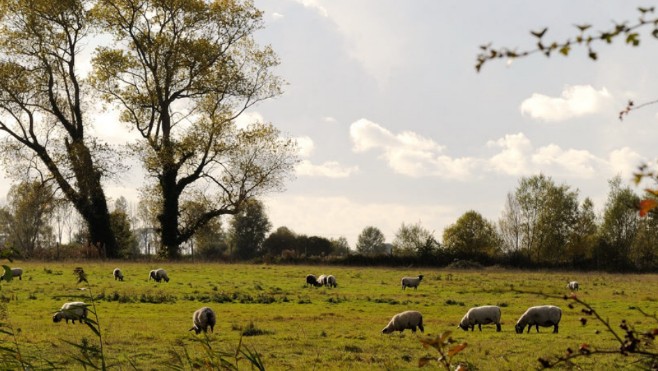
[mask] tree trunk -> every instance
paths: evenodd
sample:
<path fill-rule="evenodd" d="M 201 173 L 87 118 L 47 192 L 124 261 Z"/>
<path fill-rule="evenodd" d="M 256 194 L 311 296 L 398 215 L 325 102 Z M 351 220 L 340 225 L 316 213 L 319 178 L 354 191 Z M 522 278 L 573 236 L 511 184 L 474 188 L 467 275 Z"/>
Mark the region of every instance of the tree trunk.
<path fill-rule="evenodd" d="M 176 183 L 176 172 L 169 170 L 164 172 L 160 179 L 160 183 L 162 192 L 162 199 L 163 205 L 162 212 L 158 217 L 161 229 L 161 241 L 162 245 L 160 254 L 169 259 L 176 259 L 180 257 L 178 238 L 178 217 L 179 195 Z"/>

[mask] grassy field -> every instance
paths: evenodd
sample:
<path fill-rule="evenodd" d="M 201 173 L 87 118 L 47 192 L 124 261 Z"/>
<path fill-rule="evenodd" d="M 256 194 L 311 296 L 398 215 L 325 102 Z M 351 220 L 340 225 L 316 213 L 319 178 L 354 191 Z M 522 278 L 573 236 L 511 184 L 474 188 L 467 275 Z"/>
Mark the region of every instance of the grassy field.
<path fill-rule="evenodd" d="M 106 358 L 119 369 L 155 370 L 192 367 L 184 360 L 206 358 L 202 337 L 190 332 L 192 311 L 202 306 L 210 306 L 219 315 L 215 333 L 208 336 L 213 353 L 233 353 L 240 342 L 259 353 L 267 370 L 417 369 L 420 357 L 437 354 L 435 350 L 423 348 L 420 340 L 450 330 L 454 339 L 469 345 L 453 359 L 480 370 L 533 369 L 539 366 L 537 358 L 564 354 L 567 348 L 577 349 L 580 344 L 587 343 L 594 347 L 617 347 L 611 335 L 592 316 L 585 327 L 580 322 L 582 307 L 568 308 L 570 301 L 524 292 L 540 292 L 550 295 L 567 295 L 566 282 L 575 279 L 582 285 L 578 296 L 590 304 L 617 329 L 622 318 L 642 331 L 658 327 L 654 319 L 644 317 L 632 308 L 639 307 L 650 313 L 658 313 L 658 275 L 622 275 L 598 273 L 508 271 L 499 269 L 469 270 L 370 268 L 314 266 L 230 265 L 226 264 L 90 262 L 66 263 L 42 262 L 14 262 L 11 266 L 21 266 L 25 271 L 23 279 L 0 283 L 0 297 L 7 306 L 2 321 L 16 334 L 16 338 L 0 333 L 0 345 L 18 349 L 23 357 L 40 366 L 45 358 L 68 368 L 82 368 L 73 358 L 81 353 L 67 342 L 98 344 L 98 339 L 87 326 L 52 322 L 52 314 L 71 297 L 93 294 L 102 332 Z M 552 328 L 540 328 L 540 332 L 516 334 L 513 325 L 528 306 L 553 303 L 564 310 L 559 334 L 552 334 Z M 464 332 L 456 327 L 469 307 L 494 303 L 502 307 L 502 332 L 496 332 L 493 325 L 483 326 L 483 331 Z M 381 330 L 395 313 L 410 309 L 419 310 L 424 316 L 425 334 L 408 332 L 382 335 Z M 616 356 L 598 356 L 577 360 L 586 369 L 617 369 L 633 360 Z M 305 288 L 305 275 L 335 274 L 339 287 L 333 288 Z M 400 277 L 420 274 L 426 276 L 417 291 L 400 289 Z M 149 270 L 164 267 L 172 278 L 168 284 L 147 281 Z M 77 284 L 73 269 L 82 266 L 88 275 L 89 284 Z M 125 282 L 114 281 L 111 272 L 117 265 L 124 271 Z M 237 363 L 240 369 L 250 369 L 249 362 L 242 360 Z M 235 364 L 232 354 L 226 358 Z"/>

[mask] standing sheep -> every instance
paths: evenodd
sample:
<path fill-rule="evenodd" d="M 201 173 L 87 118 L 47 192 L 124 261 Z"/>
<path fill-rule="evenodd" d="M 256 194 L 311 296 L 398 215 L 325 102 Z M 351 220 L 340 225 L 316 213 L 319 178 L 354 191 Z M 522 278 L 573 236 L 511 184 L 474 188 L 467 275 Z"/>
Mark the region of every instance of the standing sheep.
<path fill-rule="evenodd" d="M 411 310 L 396 314 L 390 321 L 386 327 L 382 331 L 383 334 L 388 334 L 399 330 L 401 334 L 405 329 L 411 329 L 415 334 L 417 326 L 421 332 L 424 332 L 423 321 L 422 314 L 417 311 L 411 311 Z"/>
<path fill-rule="evenodd" d="M 159 283 L 163 280 L 166 282 L 169 282 L 169 278 L 166 271 L 165 270 L 160 268 L 160 269 L 155 270 L 151 270 L 149 276 L 149 281 L 152 277 L 152 279 Z"/>
<path fill-rule="evenodd" d="M 124 277 L 123 274 L 119 268 L 115 268 L 113 271 L 113 275 L 115 280 L 123 281 Z"/>
<path fill-rule="evenodd" d="M 11 268 L 12 277 L 18 277 L 20 281 L 21 280 L 22 280 L 23 269 L 21 268 Z M 0 280 L 2 280 L 4 277 L 5 276 L 0 276 Z M 0 270 L 1 272 L 1 268 Z"/>
<path fill-rule="evenodd" d="M 528 334 L 533 324 L 536 328 L 536 331 L 539 332 L 539 326 L 546 327 L 554 326 L 553 333 L 558 333 L 558 325 L 560 321 L 562 313 L 561 309 L 559 307 L 551 305 L 544 305 L 542 306 L 536 306 L 528 308 L 524 314 L 519 319 L 516 324 L 515 329 L 518 334 L 523 333 L 525 326 L 528 326 Z"/>
<path fill-rule="evenodd" d="M 484 306 L 474 307 L 468 310 L 467 312 L 460 322 L 459 327 L 466 331 L 470 328 L 474 331 L 475 325 L 478 325 L 479 330 L 481 331 L 481 324 L 496 324 L 496 331 L 501 332 L 501 326 L 500 322 L 501 316 L 501 309 L 497 306 L 487 305 L 489 306 Z"/>
<path fill-rule="evenodd" d="M 317 278 L 318 286 L 324 286 L 326 283 L 326 275 L 322 274 Z"/>
<path fill-rule="evenodd" d="M 210 328 L 210 332 L 214 332 L 214 327 L 216 323 L 216 317 L 215 313 L 211 308 L 207 307 L 202 307 L 194 312 L 192 317 L 193 319 L 193 326 L 189 331 L 194 330 L 197 335 L 202 331 L 207 334 L 207 329 Z"/>
<path fill-rule="evenodd" d="M 53 315 L 53 322 L 57 323 L 64 319 L 68 325 L 70 319 L 74 324 L 77 319 L 81 324 L 87 317 L 88 310 L 87 308 L 88 304 L 81 302 L 68 302 L 63 305 L 60 310 Z"/>
<path fill-rule="evenodd" d="M 310 274 L 306 276 L 306 284 L 308 285 L 317 286 L 321 286 L 321 285 L 318 281 L 316 276 L 312 274 Z"/>
<path fill-rule="evenodd" d="M 338 286 L 337 285 L 336 278 L 332 275 L 328 275 L 325 279 L 325 284 L 326 286 L 330 286 L 334 288 Z"/>
<path fill-rule="evenodd" d="M 417 290 L 418 285 L 419 285 L 423 278 L 422 274 L 416 277 L 403 277 L 401 281 L 402 286 L 403 290 L 407 287 L 412 287 Z"/>
<path fill-rule="evenodd" d="M 566 287 L 570 290 L 573 291 L 578 291 L 579 289 L 579 283 L 576 281 L 570 281 L 567 285 Z"/>

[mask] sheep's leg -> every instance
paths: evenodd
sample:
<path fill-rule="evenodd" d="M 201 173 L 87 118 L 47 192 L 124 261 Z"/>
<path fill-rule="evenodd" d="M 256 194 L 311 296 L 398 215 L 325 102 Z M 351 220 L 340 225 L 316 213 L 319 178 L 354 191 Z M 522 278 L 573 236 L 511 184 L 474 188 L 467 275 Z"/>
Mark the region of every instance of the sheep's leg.
<path fill-rule="evenodd" d="M 558 333 L 558 324 L 556 324 L 554 325 L 554 329 L 553 333 Z"/>
<path fill-rule="evenodd" d="M 481 323 L 478 323 L 478 327 L 480 332 L 482 331 L 481 328 Z"/>
<path fill-rule="evenodd" d="M 539 325 L 537 324 L 535 325 L 536 329 L 537 334 L 539 331 Z"/>
<path fill-rule="evenodd" d="M 496 326 L 496 331 L 499 332 L 501 331 L 501 327 L 500 323 L 497 323 Z"/>

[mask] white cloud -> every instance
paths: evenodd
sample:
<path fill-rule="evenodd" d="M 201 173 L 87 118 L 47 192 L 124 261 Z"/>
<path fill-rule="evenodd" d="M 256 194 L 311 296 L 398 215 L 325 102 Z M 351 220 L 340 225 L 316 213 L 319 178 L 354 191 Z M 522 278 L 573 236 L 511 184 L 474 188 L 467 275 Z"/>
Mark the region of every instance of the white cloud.
<path fill-rule="evenodd" d="M 319 0 L 293 0 L 296 2 L 304 6 L 305 7 L 313 10 L 319 14 L 324 17 L 328 17 L 328 13 L 326 9 L 321 5 Z"/>
<path fill-rule="evenodd" d="M 509 134 L 504 137 L 494 141 L 489 141 L 487 144 L 488 147 L 501 147 L 501 152 L 490 158 L 489 162 L 494 170 L 505 174 L 514 175 L 520 175 L 528 172 L 527 155 L 532 149 L 530 141 L 523 133 Z"/>
<path fill-rule="evenodd" d="M 343 166 L 335 161 L 329 161 L 322 163 L 324 164 L 316 165 L 312 164 L 309 160 L 302 160 L 296 167 L 296 174 L 299 176 L 313 176 L 333 178 L 345 178 L 357 172 L 358 172 L 358 166 Z"/>
<path fill-rule="evenodd" d="M 360 119 L 352 124 L 350 128 L 350 134 L 353 144 L 353 151 L 358 153 L 370 150 L 381 150 L 381 157 L 385 159 L 389 167 L 399 174 L 415 177 L 428 176 L 437 176 L 445 178 L 464 179 L 471 175 L 471 171 L 476 164 L 476 160 L 472 158 L 453 158 L 441 154 L 444 148 L 431 139 L 423 137 L 416 133 L 408 131 L 394 134 L 381 126 L 366 119 Z"/>
<path fill-rule="evenodd" d="M 260 113 L 253 111 L 248 112 L 244 112 L 235 119 L 236 125 L 238 129 L 246 129 L 250 125 L 256 123 L 265 123 L 264 117 Z"/>
<path fill-rule="evenodd" d="M 627 147 L 621 148 L 611 152 L 608 157 L 608 161 L 611 169 L 614 174 L 620 174 L 624 178 L 630 178 L 640 164 L 646 162 L 646 158 L 631 149 Z"/>
<path fill-rule="evenodd" d="M 571 118 L 585 115 L 595 113 L 604 108 L 606 103 L 610 101 L 611 96 L 605 88 L 598 90 L 589 85 L 577 85 L 575 86 L 566 86 L 560 97 L 550 97 L 539 93 L 535 93 L 529 98 L 523 101 L 520 107 L 522 114 L 527 114 L 534 119 L 537 119 L 549 122 L 563 121 Z"/>
<path fill-rule="evenodd" d="M 271 16 L 274 21 L 280 20 L 280 19 L 284 18 L 284 15 L 280 13 L 276 12 L 273 12 Z"/>
<path fill-rule="evenodd" d="M 315 149 L 315 145 L 313 141 L 310 137 L 306 136 L 302 137 L 299 137 L 295 138 L 296 144 L 297 142 L 298 153 L 300 156 L 306 158 L 310 156 L 314 150 Z"/>
<path fill-rule="evenodd" d="M 344 166 L 335 161 L 327 161 L 319 165 L 315 165 L 308 159 L 315 149 L 315 145 L 312 139 L 307 136 L 295 138 L 297 144 L 299 157 L 306 158 L 298 164 L 295 169 L 298 176 L 324 177 L 333 178 L 346 178 L 358 171 L 358 166 Z"/>

